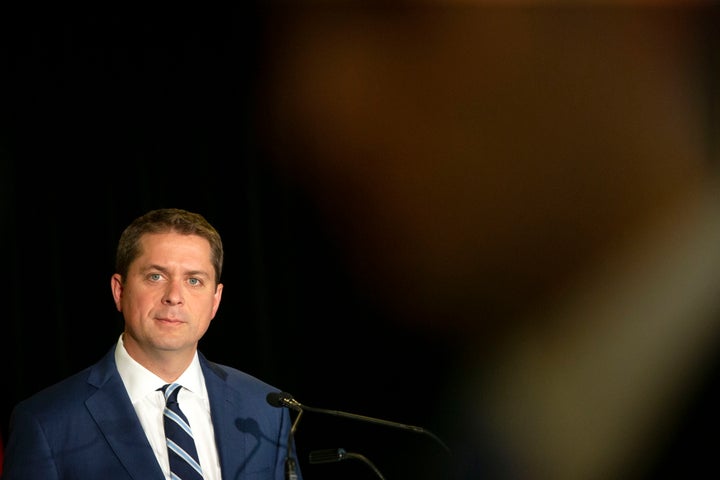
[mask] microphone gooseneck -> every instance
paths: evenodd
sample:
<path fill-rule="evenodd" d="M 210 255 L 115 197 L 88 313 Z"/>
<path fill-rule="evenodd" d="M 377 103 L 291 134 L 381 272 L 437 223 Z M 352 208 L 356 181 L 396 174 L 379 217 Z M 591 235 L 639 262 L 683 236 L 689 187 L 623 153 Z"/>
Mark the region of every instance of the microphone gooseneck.
<path fill-rule="evenodd" d="M 348 452 L 341 448 L 336 449 L 315 450 L 309 453 L 309 462 L 313 464 L 337 462 L 348 459 L 355 459 L 360 460 L 370 467 L 380 480 L 385 480 L 385 478 L 376 466 L 368 459 L 363 455 L 356 453 Z"/>
<path fill-rule="evenodd" d="M 274 407 L 286 407 L 300 412 L 307 411 L 332 415 L 396 428 L 427 435 L 431 437 L 450 454 L 450 449 L 438 436 L 428 430 L 421 427 L 355 414 L 342 411 L 310 407 L 299 402 L 290 394 L 286 392 L 272 392 L 267 395 L 267 402 Z"/>

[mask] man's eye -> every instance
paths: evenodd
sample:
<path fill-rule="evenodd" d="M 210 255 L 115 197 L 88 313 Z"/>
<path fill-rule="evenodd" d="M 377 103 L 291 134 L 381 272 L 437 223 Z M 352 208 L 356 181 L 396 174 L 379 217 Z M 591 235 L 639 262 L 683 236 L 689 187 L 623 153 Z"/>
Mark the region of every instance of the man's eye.
<path fill-rule="evenodd" d="M 161 279 L 161 275 L 156 273 L 149 275 L 149 279 L 152 281 L 158 281 Z"/>
<path fill-rule="evenodd" d="M 201 283 L 199 279 L 195 278 L 189 278 L 188 283 L 189 281 L 190 285 L 195 286 L 199 285 Z"/>

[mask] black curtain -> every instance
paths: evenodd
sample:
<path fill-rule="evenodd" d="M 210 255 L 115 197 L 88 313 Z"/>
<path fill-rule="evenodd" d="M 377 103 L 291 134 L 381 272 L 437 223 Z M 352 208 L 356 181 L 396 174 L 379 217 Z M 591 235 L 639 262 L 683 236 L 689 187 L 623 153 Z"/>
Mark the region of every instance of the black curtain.
<path fill-rule="evenodd" d="M 429 341 L 387 325 L 352 286 L 343 269 L 340 252 L 301 189 L 268 162 L 255 133 L 254 111 L 258 86 L 257 65 L 265 25 L 263 15 L 250 3 L 242 8 L 221 10 L 173 6 L 173 12 L 156 7 L 141 11 L 103 7 L 44 6 L 42 10 L 4 6 L 0 15 L 2 42 L 2 98 L 0 139 L 1 237 L 5 272 L 3 329 L 0 338 L 3 391 L 0 418 L 3 438 L 7 438 L 9 415 L 14 403 L 98 360 L 115 342 L 123 327 L 109 291 L 116 242 L 123 228 L 136 216 L 154 207 L 182 207 L 202 213 L 220 230 L 225 244 L 224 298 L 218 314 L 200 348 L 212 360 L 238 367 L 295 395 L 302 403 L 426 426 L 423 408 L 405 402 L 407 389 L 418 390 L 416 383 L 429 387 L 424 366 L 435 370 L 442 364 Z M 363 453 L 389 476 L 395 458 L 403 472 L 409 472 L 401 445 L 409 445 L 409 452 L 441 452 L 432 440 L 350 421 L 307 415 L 300 424 L 297 439 L 307 477 L 372 478 L 373 472 L 363 465 L 308 465 L 306 459 L 310 449 L 339 448 Z M 389 437 L 392 449 L 376 439 Z"/>

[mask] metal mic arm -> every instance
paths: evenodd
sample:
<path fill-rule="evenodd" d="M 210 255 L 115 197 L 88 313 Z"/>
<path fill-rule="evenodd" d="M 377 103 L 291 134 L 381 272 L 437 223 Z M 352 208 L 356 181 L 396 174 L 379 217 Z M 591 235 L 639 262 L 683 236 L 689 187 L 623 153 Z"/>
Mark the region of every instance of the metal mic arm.
<path fill-rule="evenodd" d="M 370 417 L 341 411 L 310 407 L 302 404 L 301 409 L 313 412 L 326 414 L 362 421 L 411 431 L 415 433 L 425 434 L 431 437 L 449 453 L 450 451 L 449 447 L 437 436 L 428 430 L 418 426 L 409 425 L 391 421 Z"/>
<path fill-rule="evenodd" d="M 303 413 L 303 409 L 299 410 L 293 423 L 291 427 L 290 434 L 294 436 L 297 426 Z"/>
<path fill-rule="evenodd" d="M 363 455 L 356 453 L 348 452 L 341 448 L 336 449 L 316 450 L 309 453 L 309 462 L 312 464 L 338 462 L 347 459 L 355 459 L 360 460 L 370 467 L 381 480 L 385 480 L 384 476 L 372 462 Z"/>
<path fill-rule="evenodd" d="M 326 414 L 382 425 L 406 430 L 427 435 L 431 437 L 450 454 L 450 449 L 440 438 L 433 433 L 421 427 L 355 414 L 342 411 L 310 407 L 302 404 L 294 399 L 293 396 L 286 392 L 272 392 L 267 395 L 267 402 L 271 405 L 277 407 L 286 407 L 300 412 L 291 430 L 294 432 L 298 420 L 303 411 L 307 411 Z"/>
<path fill-rule="evenodd" d="M 303 409 L 313 412 L 328 414 L 377 424 L 409 430 L 419 433 L 427 433 L 423 428 L 380 419 L 341 411 L 309 407 L 303 405 Z"/>

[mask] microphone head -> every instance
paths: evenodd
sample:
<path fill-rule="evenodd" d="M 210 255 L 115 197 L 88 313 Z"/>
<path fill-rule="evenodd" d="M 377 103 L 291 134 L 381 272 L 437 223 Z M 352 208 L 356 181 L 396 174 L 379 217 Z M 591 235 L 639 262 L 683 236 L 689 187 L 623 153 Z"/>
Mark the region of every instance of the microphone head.
<path fill-rule="evenodd" d="M 267 402 L 272 406 L 277 408 L 284 407 L 290 408 L 296 410 L 301 410 L 302 406 L 288 393 L 284 392 L 269 392 L 266 397 Z"/>
<path fill-rule="evenodd" d="M 281 392 L 271 392 L 266 395 L 266 400 L 271 406 L 279 408 L 284 406 L 282 402 L 281 401 L 281 396 L 284 394 Z"/>
<path fill-rule="evenodd" d="M 341 448 L 335 449 L 327 449 L 311 451 L 309 455 L 309 462 L 312 464 L 338 462 L 347 458 L 347 452 Z"/>

